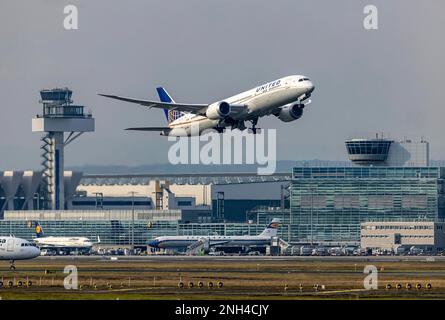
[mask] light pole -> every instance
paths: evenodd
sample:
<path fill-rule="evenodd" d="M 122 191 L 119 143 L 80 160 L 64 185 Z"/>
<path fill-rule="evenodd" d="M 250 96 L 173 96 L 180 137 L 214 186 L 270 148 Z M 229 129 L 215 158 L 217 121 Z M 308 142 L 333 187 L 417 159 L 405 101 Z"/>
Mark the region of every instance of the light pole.
<path fill-rule="evenodd" d="M 36 210 L 39 210 L 40 197 L 39 193 L 34 193 L 34 197 L 35 197 L 37 201 L 36 202 L 36 208 L 37 206 Z"/>
<path fill-rule="evenodd" d="M 313 187 L 310 188 L 311 192 L 311 202 L 310 219 L 310 228 L 311 242 L 311 246 L 313 246 L 313 194 L 315 190 L 315 188 Z"/>
<path fill-rule="evenodd" d="M 135 221 L 134 216 L 135 212 L 134 207 L 134 195 L 138 193 L 134 191 L 131 191 L 130 193 L 132 197 L 132 215 L 131 232 L 131 254 L 134 254 L 134 219 Z"/>

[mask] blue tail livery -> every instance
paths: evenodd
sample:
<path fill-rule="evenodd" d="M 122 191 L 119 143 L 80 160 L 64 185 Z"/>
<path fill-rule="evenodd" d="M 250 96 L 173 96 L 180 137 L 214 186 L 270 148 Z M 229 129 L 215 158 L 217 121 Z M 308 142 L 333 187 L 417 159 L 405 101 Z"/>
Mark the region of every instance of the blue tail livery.
<path fill-rule="evenodd" d="M 172 110 L 168 111 L 167 109 L 164 109 L 164 112 L 167 122 L 170 123 L 184 115 L 184 113 L 176 110 Z M 173 99 L 163 87 L 157 87 L 156 89 L 158 93 L 161 102 L 170 103 L 176 103 Z"/>
<path fill-rule="evenodd" d="M 36 223 L 35 231 L 36 233 L 36 237 L 39 238 L 44 237 L 44 233 L 43 230 L 40 225 L 39 222 L 36 221 L 35 223 Z"/>

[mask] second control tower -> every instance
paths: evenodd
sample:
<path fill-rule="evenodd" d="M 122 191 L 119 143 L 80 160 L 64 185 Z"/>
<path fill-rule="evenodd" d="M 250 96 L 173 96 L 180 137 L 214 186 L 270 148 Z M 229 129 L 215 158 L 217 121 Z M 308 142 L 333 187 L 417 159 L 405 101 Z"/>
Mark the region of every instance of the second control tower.
<path fill-rule="evenodd" d="M 57 88 L 53 89 L 40 91 L 41 100 L 40 101 L 43 105 L 43 112 L 32 119 L 32 132 L 44 132 L 45 134 L 41 139 L 43 143 L 41 147 L 42 151 L 42 160 L 44 183 L 42 190 L 45 200 L 44 209 L 60 210 L 64 210 L 64 147 L 81 135 L 82 133 L 94 131 L 95 123 L 91 113 L 85 113 L 85 107 L 80 105 L 73 105 L 71 99 L 72 91 L 67 88 Z M 65 132 L 69 133 L 65 139 Z"/>

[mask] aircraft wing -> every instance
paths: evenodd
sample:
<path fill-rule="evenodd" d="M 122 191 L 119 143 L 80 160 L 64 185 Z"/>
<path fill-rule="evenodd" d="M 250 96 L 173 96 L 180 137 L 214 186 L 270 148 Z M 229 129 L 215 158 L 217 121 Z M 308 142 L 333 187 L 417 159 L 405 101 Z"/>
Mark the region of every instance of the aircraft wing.
<path fill-rule="evenodd" d="M 223 245 L 231 241 L 228 239 L 222 239 L 218 241 L 212 240 L 212 242 L 210 245 L 210 241 L 206 238 L 203 237 L 190 245 L 189 246 L 187 249 L 187 253 L 197 252 L 198 251 L 203 248 L 214 246 L 218 246 Z"/>
<path fill-rule="evenodd" d="M 135 131 L 155 131 L 168 132 L 172 129 L 168 127 L 130 127 L 132 128 L 127 128 L 124 130 Z"/>
<path fill-rule="evenodd" d="M 176 110 L 184 112 L 187 112 L 200 115 L 204 115 L 206 110 L 208 106 L 207 104 L 193 104 L 173 103 L 161 102 L 145 100 L 142 100 L 130 98 L 113 95 L 103 94 L 98 94 L 98 95 L 109 98 L 128 102 L 132 103 L 136 103 L 151 108 L 157 108 L 169 110 Z"/>
<path fill-rule="evenodd" d="M 209 246 L 209 240 L 205 238 L 202 238 L 189 245 L 187 248 L 186 254 L 190 255 L 194 255 L 199 254 L 200 251 L 203 250 L 205 251 Z"/>
<path fill-rule="evenodd" d="M 211 247 L 212 246 L 220 246 L 226 244 L 232 240 L 220 240 L 218 241 L 212 241 Z"/>

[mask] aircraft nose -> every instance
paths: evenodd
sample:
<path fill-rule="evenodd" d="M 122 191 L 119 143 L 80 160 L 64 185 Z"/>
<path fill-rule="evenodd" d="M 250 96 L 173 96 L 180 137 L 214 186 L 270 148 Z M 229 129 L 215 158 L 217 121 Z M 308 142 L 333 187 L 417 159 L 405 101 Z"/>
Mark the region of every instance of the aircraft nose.
<path fill-rule="evenodd" d="M 155 240 L 152 241 L 147 244 L 151 247 L 155 247 L 154 248 L 158 247 L 158 244 L 159 242 Z"/>
<path fill-rule="evenodd" d="M 314 91 L 315 87 L 313 83 L 311 82 L 313 81 L 307 81 L 306 87 L 308 92 L 308 93 L 312 93 Z"/>
<path fill-rule="evenodd" d="M 33 251 L 33 254 L 36 256 L 34 257 L 40 256 L 40 252 L 41 253 L 39 248 L 35 247 Z"/>

